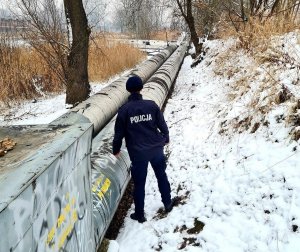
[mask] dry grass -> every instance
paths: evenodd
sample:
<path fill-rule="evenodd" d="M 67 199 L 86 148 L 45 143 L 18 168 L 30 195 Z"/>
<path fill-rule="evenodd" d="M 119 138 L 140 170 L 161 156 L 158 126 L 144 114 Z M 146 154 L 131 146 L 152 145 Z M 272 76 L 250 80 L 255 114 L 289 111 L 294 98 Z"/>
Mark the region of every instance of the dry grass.
<path fill-rule="evenodd" d="M 57 92 L 62 90 L 63 88 L 55 74 L 48 68 L 46 63 L 37 52 L 27 47 L 22 47 L 12 44 L 12 41 L 7 39 L 2 39 L 0 43 L 0 101 L 8 102 L 9 101 L 16 101 L 24 99 L 29 99 L 43 94 L 49 92 Z"/>
<path fill-rule="evenodd" d="M 284 34 L 293 31 L 299 27 L 299 23 L 292 17 L 279 15 L 263 20 L 256 18 L 252 18 L 250 17 L 248 21 L 244 23 L 242 22 L 236 23 L 238 30 L 237 32 L 232 23 L 224 21 L 227 17 L 223 17 L 219 27 L 217 36 L 225 39 L 229 37 L 238 37 L 240 40 L 242 48 L 251 49 L 258 47 L 261 49 L 267 45 L 271 37 Z"/>
<path fill-rule="evenodd" d="M 255 65 L 252 66 L 254 70 L 258 65 L 263 69 L 266 77 L 260 81 L 261 84 L 258 92 L 266 91 L 270 94 L 268 98 L 263 101 L 269 100 L 268 104 L 264 104 L 263 107 L 270 107 L 273 102 L 278 103 L 276 100 L 281 87 L 278 83 L 276 73 L 278 67 L 283 68 L 287 65 L 291 65 L 296 68 L 299 68 L 296 60 L 287 54 L 283 53 L 281 45 L 276 47 L 272 40 L 276 36 L 282 35 L 295 30 L 298 28 L 298 23 L 294 18 L 287 16 L 280 15 L 271 17 L 262 21 L 257 18 L 251 18 L 245 23 L 239 22 L 238 33 L 235 29 L 232 23 L 224 22 L 224 16 L 220 25 L 218 35 L 223 38 L 234 37 L 238 37 L 240 41 L 236 44 L 237 45 L 223 55 L 224 61 L 226 57 L 232 58 L 236 58 L 235 54 L 241 49 L 247 49 L 243 51 L 255 60 Z M 234 98 L 245 93 L 245 87 L 249 81 L 256 78 L 255 74 L 237 80 L 233 88 L 234 90 L 238 90 L 234 96 Z M 257 99 L 254 99 L 250 107 L 259 107 Z M 230 70 L 236 72 L 236 66 L 230 66 Z"/>
<path fill-rule="evenodd" d="M 65 87 L 57 76 L 48 66 L 42 57 L 36 51 L 29 47 L 15 45 L 12 39 L 5 37 L 0 40 L 0 101 L 8 105 L 12 102 L 16 102 L 27 99 L 30 99 L 52 93 L 62 92 Z M 96 39 L 91 43 L 89 59 L 89 69 L 90 81 L 103 81 L 125 70 L 133 67 L 147 56 L 137 49 L 113 39 L 115 37 L 110 35 L 111 39 Z"/>
<path fill-rule="evenodd" d="M 146 58 L 146 54 L 142 52 L 138 49 L 114 39 L 96 38 L 98 39 L 94 39 L 90 47 L 89 60 L 89 75 L 90 81 L 103 81 L 125 70 L 133 67 L 139 62 Z"/>
<path fill-rule="evenodd" d="M 217 56 L 215 60 L 216 64 L 215 74 L 228 79 L 228 100 L 233 104 L 237 104 L 243 108 L 238 116 L 226 120 L 220 127 L 220 134 L 227 134 L 233 132 L 240 132 L 247 131 L 254 133 L 261 125 L 268 126 L 270 122 L 267 116 L 271 110 L 280 105 L 281 107 L 286 109 L 282 116 L 278 118 L 278 122 L 285 122 L 287 126 L 292 127 L 291 138 L 297 141 L 300 137 L 299 129 L 300 121 L 300 115 L 299 111 L 300 103 L 299 97 L 296 93 L 294 89 L 290 90 L 288 85 L 282 79 L 281 74 L 286 74 L 294 86 L 299 85 L 300 81 L 300 56 L 294 40 L 299 40 L 299 20 L 293 18 L 293 17 L 278 15 L 261 20 L 254 18 L 250 18 L 244 23 L 239 20 L 235 20 L 235 28 L 229 17 L 223 16 L 218 29 L 217 37 L 222 39 L 237 38 L 236 43 L 232 44 L 230 48 Z M 245 63 L 238 61 L 241 55 L 246 56 L 240 58 L 245 59 Z"/>
<path fill-rule="evenodd" d="M 230 80 L 228 95 L 228 99 L 233 102 L 237 102 L 244 105 L 246 109 L 244 113 L 228 122 L 222 129 L 221 132 L 225 132 L 229 129 L 228 125 L 230 124 L 232 128 L 239 132 L 246 130 L 254 133 L 260 125 L 268 125 L 268 120 L 266 116 L 272 109 L 280 104 L 283 107 L 287 108 L 282 119 L 277 119 L 284 121 L 286 125 L 294 127 L 291 133 L 292 139 L 298 140 L 300 136 L 298 128 L 300 124 L 299 107 L 299 96 L 292 92 L 282 81 L 280 74 L 286 72 L 290 74 L 292 85 L 299 85 L 300 74 L 299 51 L 293 45 L 294 42 L 288 43 L 286 37 L 287 35 L 292 39 L 298 38 L 297 23 L 290 19 L 283 19 L 273 17 L 262 22 L 252 19 L 244 25 L 240 25 L 240 31 L 236 32 L 232 26 L 225 28 L 218 34 L 223 38 L 234 37 L 238 37 L 240 40 L 224 53 L 219 55 L 216 61 L 217 65 L 215 72 Z M 252 65 L 243 65 L 238 62 L 239 55 L 244 55 L 253 60 Z M 281 36 L 291 31 L 296 31 L 295 33 Z M 289 112 L 288 107 L 291 107 Z"/>
<path fill-rule="evenodd" d="M 149 39 L 152 40 L 157 40 L 166 41 L 177 40 L 181 34 L 181 32 L 176 30 L 159 30 L 161 31 L 156 31 L 151 33 Z M 136 34 L 132 33 L 122 33 L 124 34 L 116 33 L 109 33 L 105 32 L 107 33 L 102 34 L 104 33 L 97 34 L 97 36 L 105 36 L 105 38 L 120 39 L 120 38 L 125 39 L 139 39 L 141 38 L 137 38 Z M 143 39 L 146 40 L 148 39 Z"/>
<path fill-rule="evenodd" d="M 177 40 L 180 35 L 180 32 L 178 31 L 171 31 L 167 30 L 165 31 L 161 31 L 155 32 L 151 34 L 151 39 L 154 40 L 159 40 L 166 41 Z"/>

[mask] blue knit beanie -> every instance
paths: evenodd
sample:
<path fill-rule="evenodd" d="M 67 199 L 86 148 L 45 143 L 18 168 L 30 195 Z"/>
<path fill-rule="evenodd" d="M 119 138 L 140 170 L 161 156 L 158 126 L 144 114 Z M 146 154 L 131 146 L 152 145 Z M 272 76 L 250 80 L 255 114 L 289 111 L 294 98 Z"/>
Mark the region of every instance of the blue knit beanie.
<path fill-rule="evenodd" d="M 126 83 L 126 90 L 129 92 L 136 92 L 142 90 L 143 86 L 143 84 L 142 79 L 138 76 L 131 76 L 133 77 L 129 77 Z"/>

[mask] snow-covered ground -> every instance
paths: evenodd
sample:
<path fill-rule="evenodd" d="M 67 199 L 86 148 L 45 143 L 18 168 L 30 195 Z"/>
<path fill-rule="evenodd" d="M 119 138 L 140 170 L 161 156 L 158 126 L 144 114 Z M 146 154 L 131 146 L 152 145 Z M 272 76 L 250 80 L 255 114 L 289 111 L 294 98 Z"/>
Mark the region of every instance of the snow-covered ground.
<path fill-rule="evenodd" d="M 9 108 L 5 107 L 5 103 L 0 106 L 1 111 L 0 114 L 0 126 L 19 125 L 47 124 L 65 113 L 69 110 L 70 106 L 66 105 L 65 102 L 66 95 L 64 94 L 53 96 L 47 96 L 47 99 L 41 98 L 35 99 L 31 101 L 25 101 L 18 105 L 12 106 Z M 100 83 L 91 83 L 91 95 L 99 91 L 110 83 L 119 78 L 121 76 L 117 75 L 110 79 L 106 82 Z"/>
<path fill-rule="evenodd" d="M 233 39 L 225 41 L 219 40 L 205 42 L 206 55 L 203 61 L 194 68 L 190 67 L 192 60 L 190 56 L 186 57 L 178 76 L 173 94 L 165 109 L 165 117 L 170 129 L 170 144 L 165 148 L 168 159 L 167 172 L 171 183 L 172 195 L 181 197 L 180 203 L 166 216 L 161 210 L 162 206 L 154 174 L 150 166 L 147 180 L 145 210 L 148 221 L 141 224 L 130 219 L 129 215 L 134 208 L 129 211 L 119 235 L 110 247 L 109 252 L 184 251 L 300 251 L 300 165 L 299 140 L 293 140 L 295 135 L 299 130 L 300 106 L 299 61 L 300 51 L 297 34 L 289 34 L 274 40 L 273 51 L 266 50 L 264 55 L 256 55 L 255 59 L 248 53 L 241 49 Z M 64 95 L 48 100 L 30 104 L 29 113 L 24 113 L 25 104 L 19 111 L 20 116 L 7 122 L 0 118 L 0 124 L 31 123 L 46 123 L 65 112 Z M 266 56 L 271 57 L 272 65 L 266 61 L 258 62 Z"/>
<path fill-rule="evenodd" d="M 273 70 L 265 65 L 258 65 L 241 49 L 236 49 L 236 41 L 212 41 L 205 44 L 208 56 L 194 69 L 189 68 L 192 62 L 190 57 L 186 58 L 178 77 L 174 92 L 165 110 L 165 116 L 170 129 L 171 144 L 167 147 L 168 164 L 167 171 L 171 184 L 173 196 L 179 195 L 183 201 L 166 216 L 159 214 L 159 210 L 162 206 L 154 174 L 150 167 L 146 188 L 145 210 L 148 221 L 141 225 L 127 217 L 117 240 L 120 252 L 163 251 L 300 251 L 300 236 L 299 232 L 300 216 L 300 165 L 299 142 L 291 140 L 289 133 L 292 129 L 291 125 L 286 125 L 283 118 L 287 117 L 289 104 L 270 104 L 270 111 L 264 115 L 257 112 L 260 104 L 251 105 L 252 98 L 260 99 L 263 94 L 257 91 L 268 74 L 262 68 Z M 295 76 L 291 73 L 280 79 L 278 85 L 285 84 L 293 90 L 297 100 L 300 96 L 299 83 L 295 85 L 291 83 Z M 249 89 L 243 93 L 234 85 L 246 75 L 251 81 Z M 243 124 L 246 115 L 251 117 L 247 130 Z M 260 122 L 258 129 L 253 129 L 255 122 Z M 231 70 L 236 72 L 228 77 Z M 293 49 L 298 46 L 295 40 Z M 232 93 L 239 94 L 232 98 Z M 234 56 L 228 52 L 233 51 Z M 285 74 L 281 71 L 280 76 Z"/>

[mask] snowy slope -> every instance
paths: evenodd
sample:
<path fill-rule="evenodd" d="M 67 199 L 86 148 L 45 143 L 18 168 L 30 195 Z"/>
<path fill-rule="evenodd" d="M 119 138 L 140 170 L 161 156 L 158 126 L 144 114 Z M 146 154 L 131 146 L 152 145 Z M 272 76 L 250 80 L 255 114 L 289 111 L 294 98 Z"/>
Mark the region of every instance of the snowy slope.
<path fill-rule="evenodd" d="M 178 77 L 173 95 L 169 101 L 165 111 L 165 116 L 170 129 L 171 142 L 166 151 L 168 158 L 167 170 L 171 184 L 173 196 L 177 195 L 181 197 L 181 204 L 174 208 L 166 217 L 159 213 L 162 206 L 154 174 L 150 167 L 146 187 L 145 211 L 148 221 L 141 225 L 127 217 L 117 240 L 119 252 L 159 251 L 300 251 L 300 236 L 298 227 L 300 223 L 300 165 L 299 142 L 291 140 L 289 133 L 293 127 L 286 124 L 282 118 L 288 113 L 289 103 L 271 104 L 269 111 L 263 114 L 256 111 L 262 104 L 250 105 L 255 95 L 259 100 L 266 90 L 261 85 L 267 74 L 262 68 L 273 70 L 269 65 L 257 65 L 252 57 L 241 49 L 236 48 L 236 40 L 206 42 L 207 56 L 195 69 L 190 68 L 192 61 L 190 57 L 186 58 Z M 249 88 L 241 94 L 241 88 L 236 88 L 237 82 L 246 75 L 251 82 Z M 282 83 L 290 85 L 294 78 L 285 72 L 278 72 L 280 76 L 288 75 L 279 80 L 278 93 Z M 242 119 L 248 118 L 244 114 L 252 117 L 247 126 Z M 255 122 L 260 122 L 258 129 L 253 129 Z M 299 91 L 299 83 L 292 87 Z M 299 99 L 300 91 L 293 94 Z M 235 56 L 228 54 L 228 51 L 233 51 Z M 112 251 L 117 251 L 115 242 Z"/>

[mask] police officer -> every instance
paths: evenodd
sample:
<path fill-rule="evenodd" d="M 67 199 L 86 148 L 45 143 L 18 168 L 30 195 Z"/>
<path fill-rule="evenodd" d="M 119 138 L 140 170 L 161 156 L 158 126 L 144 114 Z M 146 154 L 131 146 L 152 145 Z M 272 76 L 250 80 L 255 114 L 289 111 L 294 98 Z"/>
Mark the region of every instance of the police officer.
<path fill-rule="evenodd" d="M 118 157 L 122 143 L 122 139 L 125 137 L 126 146 L 131 160 L 131 174 L 134 185 L 134 190 L 133 195 L 135 207 L 135 212 L 130 215 L 132 219 L 142 223 L 146 221 L 144 213 L 145 183 L 146 181 L 148 161 L 150 162 L 156 176 L 161 197 L 166 213 L 172 210 L 174 200 L 171 200 L 170 189 L 170 185 L 166 173 L 166 162 L 163 150 L 164 145 L 169 143 L 169 131 L 161 111 L 154 101 L 148 100 L 143 100 L 142 96 L 139 92 L 143 89 L 143 84 L 141 78 L 137 76 L 132 76 L 126 81 L 126 90 L 131 93 L 129 97 L 128 102 L 119 109 L 115 125 L 115 133 L 113 143 L 113 154 Z"/>

